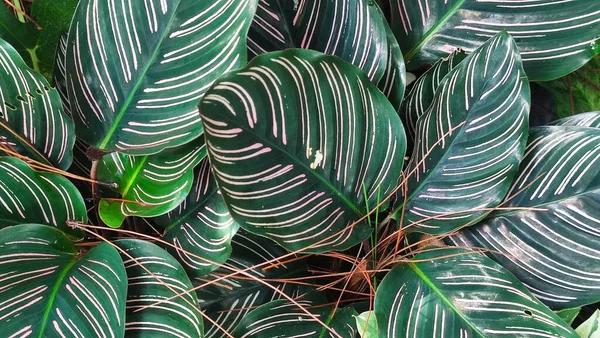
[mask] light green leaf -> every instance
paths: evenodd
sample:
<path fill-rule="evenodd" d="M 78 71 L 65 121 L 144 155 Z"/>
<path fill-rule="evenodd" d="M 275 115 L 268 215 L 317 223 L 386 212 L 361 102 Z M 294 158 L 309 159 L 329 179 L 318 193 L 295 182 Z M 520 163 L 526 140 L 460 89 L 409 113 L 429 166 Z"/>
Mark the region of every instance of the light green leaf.
<path fill-rule="evenodd" d="M 309 50 L 292 49 L 282 52 L 264 54 L 256 58 L 245 68 L 223 76 L 207 94 L 200 106 L 212 169 L 232 216 L 246 230 L 271 238 L 287 249 L 315 252 L 345 249 L 368 237 L 372 229 L 363 222 L 350 226 L 366 214 L 366 205 L 372 208 L 378 203 L 378 195 L 385 196 L 396 186 L 403 160 L 406 139 L 400 120 L 390 103 L 359 69 L 340 59 Z"/>
<path fill-rule="evenodd" d="M 600 310 L 596 310 L 593 315 L 576 329 L 577 334 L 582 338 L 600 338 Z"/>
<path fill-rule="evenodd" d="M 28 224 L 15 226 L 0 230 L 0 298 L 3 302 L 0 308 L 0 337 L 123 337 L 125 325 L 125 302 L 127 294 L 127 277 L 119 253 L 107 243 L 102 243 L 82 255 L 65 235 L 56 228 L 39 225 Z"/>
<path fill-rule="evenodd" d="M 478 225 L 463 230 L 451 238 L 452 242 L 461 246 L 490 248 L 488 255 L 508 269 L 528 287 L 534 295 L 553 308 L 570 308 L 600 301 L 600 190 L 600 174 L 598 170 L 600 163 L 600 129 L 584 127 L 561 126 L 557 127 L 539 127 L 531 130 L 528 148 L 520 170 L 503 204 L 504 210 L 498 210 Z M 581 115 L 574 118 L 579 121 Z"/>
<path fill-rule="evenodd" d="M 198 139 L 183 146 L 165 151 L 155 155 L 135 157 L 116 152 L 104 156 L 99 163 L 97 170 L 97 179 L 102 182 L 118 184 L 117 190 L 121 195 L 122 199 L 104 198 L 100 201 L 98 209 L 101 218 L 107 225 L 118 228 L 127 216 L 152 217 L 163 215 L 177 207 L 186 198 L 192 187 L 193 177 L 193 169 L 206 155 L 204 142 Z"/>
<path fill-rule="evenodd" d="M 567 324 L 572 325 L 573 322 L 579 314 L 581 310 L 581 307 L 577 307 L 573 308 L 569 308 L 556 311 L 555 312 L 559 317 L 567 323 Z"/>
<path fill-rule="evenodd" d="M 178 258 L 191 276 L 200 276 L 205 275 L 216 269 L 228 259 L 231 253 L 231 240 L 239 228 L 239 224 L 233 220 L 219 191 L 210 169 L 208 158 L 205 158 L 197 168 L 191 190 L 186 199 L 176 208 L 170 212 L 153 220 L 153 222 L 166 229 L 162 239 L 176 247 L 167 246 L 166 248 L 173 256 Z"/>
<path fill-rule="evenodd" d="M 355 317 L 357 330 L 361 338 L 378 338 L 378 329 L 376 316 L 374 311 L 366 311 Z"/>
<path fill-rule="evenodd" d="M 532 295 L 518 279 L 495 262 L 483 255 L 456 248 L 429 248 L 415 256 L 412 261 L 395 266 L 386 276 L 378 287 L 375 298 L 375 311 L 381 338 L 404 337 L 546 337 L 575 337 L 575 332 L 555 314 Z"/>
<path fill-rule="evenodd" d="M 193 288 L 191 283 L 182 266 L 170 255 L 157 245 L 145 241 L 133 240 L 118 240 L 113 243 L 127 253 L 120 252 L 125 266 L 128 280 L 126 322 L 125 327 L 126 337 L 195 337 L 199 338 L 203 337 L 203 319 L 199 309 L 198 300 L 195 293 L 189 293 L 165 302 L 159 306 L 149 307 L 138 312 L 143 307 L 151 305 L 160 300 L 165 300 Z"/>
<path fill-rule="evenodd" d="M 397 219 L 404 212 L 404 231 L 437 234 L 447 233 L 483 217 L 501 202 L 509 188 L 523 154 L 527 138 L 530 94 L 529 88 L 514 41 L 508 34 L 503 33 L 495 36 L 466 58 L 443 78 L 427 111 L 417 121 L 415 145 L 411 159 L 404 173 L 408 179 L 407 202 L 403 205 L 404 197 L 399 196 L 400 204 L 395 211 Z"/>
<path fill-rule="evenodd" d="M 575 71 L 596 55 L 600 54 L 600 2 L 593 0 L 575 0 L 567 2 L 550 0 L 542 0 L 534 2 L 505 0 L 492 1 L 470 0 L 413 0 L 395 1 L 389 0 L 392 8 L 391 26 L 403 50 L 408 70 L 414 70 L 425 64 L 431 64 L 460 48 L 470 53 L 495 34 L 505 30 L 514 37 L 521 53 L 525 69 L 529 78 L 534 81 L 545 81 L 555 79 Z"/>
<path fill-rule="evenodd" d="M 82 231 L 71 228 L 67 225 L 67 221 L 87 222 L 87 210 L 82 197 L 77 189 L 69 180 L 58 174 L 34 171 L 24 162 L 14 157 L 0 157 L 0 228 L 25 223 L 37 223 L 56 227 L 77 237 L 82 237 Z"/>
<path fill-rule="evenodd" d="M 60 98 L 56 90 L 52 89 L 44 77 L 29 68 L 17 52 L 7 42 L 0 39 L 0 144 L 17 151 L 21 154 L 43 163 L 62 169 L 67 169 L 72 161 L 72 151 L 75 140 L 73 121 L 63 112 Z M 0 10 L 4 6 L 0 4 Z"/>
<path fill-rule="evenodd" d="M 66 64 L 69 97 L 79 137 L 91 146 L 104 151 L 117 151 L 130 155 L 149 155 L 190 142 L 203 132 L 196 106 L 213 82 L 225 72 L 241 67 L 246 63 L 246 34 L 256 8 L 257 0 L 220 0 L 208 1 L 186 0 L 154 0 L 118 4 L 111 0 L 81 0 L 70 28 Z"/>

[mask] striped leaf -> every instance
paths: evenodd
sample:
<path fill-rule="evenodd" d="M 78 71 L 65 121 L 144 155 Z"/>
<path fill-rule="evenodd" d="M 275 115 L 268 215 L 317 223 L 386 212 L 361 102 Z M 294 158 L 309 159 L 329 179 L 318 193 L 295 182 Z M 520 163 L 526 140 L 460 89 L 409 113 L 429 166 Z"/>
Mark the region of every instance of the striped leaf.
<path fill-rule="evenodd" d="M 590 112 L 576 115 L 558 120 L 551 123 L 550 125 L 557 126 L 570 126 L 585 127 L 600 128 L 600 111 L 595 112 Z"/>
<path fill-rule="evenodd" d="M 359 314 L 352 308 L 336 308 L 332 306 L 322 306 L 327 301 L 316 296 L 317 300 L 302 298 L 296 302 L 305 308 L 314 316 L 326 324 L 327 328 L 303 311 L 295 304 L 287 300 L 276 300 L 263 305 L 255 309 L 244 317 L 233 333 L 234 337 L 247 338 L 286 338 L 309 337 L 354 338 L 357 333 L 354 317 Z"/>
<path fill-rule="evenodd" d="M 163 239 L 177 248 L 169 247 L 165 248 L 174 256 L 178 258 L 190 275 L 199 276 L 205 275 L 216 269 L 228 259 L 231 253 L 231 239 L 239 228 L 239 224 L 233 220 L 227 208 L 210 170 L 208 158 L 205 158 L 197 168 L 191 190 L 186 199 L 176 208 L 167 214 L 154 219 L 153 222 L 166 229 Z M 198 256 L 207 259 L 202 261 Z M 211 261 L 219 265 L 213 264 L 207 261 Z"/>
<path fill-rule="evenodd" d="M 165 151 L 159 154 L 147 156 L 131 156 L 116 152 L 104 156 L 99 163 L 97 170 L 97 179 L 102 182 L 113 183 L 118 186 L 117 191 L 121 194 L 122 199 L 104 198 L 100 201 L 98 208 L 99 214 L 104 223 L 112 227 L 119 227 L 127 216 L 151 217 L 160 216 L 172 210 L 185 200 L 192 187 L 193 179 L 193 169 L 206 155 L 204 142 L 198 139 L 183 146 Z"/>
<path fill-rule="evenodd" d="M 66 65 L 69 95 L 78 136 L 93 147 L 107 151 L 117 151 L 132 155 L 148 155 L 158 153 L 164 149 L 182 145 L 198 137 L 202 130 L 196 105 L 214 81 L 223 73 L 246 64 L 246 34 L 255 11 L 257 0 L 224 0 L 206 1 L 188 0 L 129 2 L 120 2 L 112 0 L 81 0 L 70 28 Z"/>
<path fill-rule="evenodd" d="M 467 55 L 461 51 L 456 51 L 446 58 L 442 58 L 437 62 L 414 83 L 406 98 L 402 103 L 399 113 L 407 134 L 407 138 L 409 141 L 409 149 L 411 149 L 416 137 L 416 127 L 418 118 L 425 114 L 434 99 L 435 93 L 444 77 L 462 61 Z"/>
<path fill-rule="evenodd" d="M 72 161 L 72 152 L 75 136 L 73 121 L 64 113 L 59 95 L 56 90 L 52 88 L 44 77 L 27 66 L 17 51 L 6 42 L 0 39 L 0 145 L 17 151 L 22 154 L 40 162 L 62 169 L 67 169 Z"/>
<path fill-rule="evenodd" d="M 600 41 L 597 36 L 600 31 L 600 3 L 596 0 L 572 0 L 567 2 L 554 0 L 525 1 L 503 0 L 488 1 L 484 0 L 413 0 L 395 1 L 389 0 L 392 8 L 391 26 L 402 48 L 408 69 L 413 70 L 425 64 L 434 62 L 459 48 L 469 52 L 474 50 L 495 34 L 505 30 L 514 37 L 522 55 L 525 69 L 529 78 L 535 81 L 547 81 L 566 75 L 574 71 L 600 52 Z"/>
<path fill-rule="evenodd" d="M 260 54 L 292 48 L 310 49 L 337 56 L 353 64 L 363 70 L 374 83 L 389 97 L 395 108 L 399 107 L 404 94 L 406 79 L 404 62 L 400 48 L 379 7 L 370 0 L 320 0 L 295 2 L 288 0 L 260 0 L 254 19 L 248 34 L 248 44 L 249 56 L 252 58 Z"/>
<path fill-rule="evenodd" d="M 255 236 L 240 230 L 232 240 L 232 254 L 228 261 L 227 265 L 205 277 L 198 277 L 193 282 L 199 285 L 212 281 L 221 276 L 233 273 L 231 269 L 246 270 L 253 276 L 268 282 L 279 290 L 292 297 L 296 297 L 305 291 L 301 285 L 273 282 L 268 279 L 283 279 L 298 275 L 306 271 L 306 267 L 300 261 L 292 261 L 269 269 L 255 266 L 277 258 L 287 253 L 284 249 L 263 237 Z M 204 313 L 230 334 L 238 324 L 251 311 L 258 306 L 282 298 L 280 294 L 259 282 L 242 275 L 220 279 L 212 284 L 203 286 L 197 292 Z M 205 321 L 206 329 L 206 338 L 217 338 L 225 336 L 223 332 L 209 321 Z"/>
<path fill-rule="evenodd" d="M 162 303 L 158 306 L 150 307 L 139 311 L 141 308 L 172 297 L 178 294 L 193 288 L 191 283 L 183 268 L 173 257 L 158 246 L 149 242 L 138 240 L 120 240 L 113 242 L 127 254 L 120 252 L 125 266 L 128 281 L 127 300 L 127 308 L 125 328 L 126 337 L 157 337 L 198 338 L 203 337 L 203 319 L 199 309 L 198 300 L 195 293 L 190 293 Z"/>
<path fill-rule="evenodd" d="M 403 263 L 396 266 L 385 277 L 377 290 L 374 304 L 379 330 L 379 338 L 407 337 L 577 337 L 570 327 L 532 295 L 512 274 L 484 255 L 471 253 L 464 249 L 450 248 L 432 248 L 417 255 L 412 262 Z"/>
<path fill-rule="evenodd" d="M 522 68 L 519 55 L 513 40 L 508 34 L 502 33 L 491 39 L 470 55 L 444 77 L 440 83 L 430 106 L 417 122 L 415 147 L 405 174 L 409 176 L 407 203 L 396 208 L 397 215 L 403 211 L 405 232 L 422 232 L 432 234 L 447 233 L 472 222 L 490 212 L 486 209 L 495 207 L 501 202 L 509 188 L 524 152 L 527 136 L 530 93 L 528 83 Z M 403 202 L 404 198 L 399 196 L 399 201 Z"/>
<path fill-rule="evenodd" d="M 401 122 L 390 103 L 359 69 L 340 59 L 309 50 L 293 49 L 287 51 L 264 54 L 256 58 L 245 68 L 223 76 L 207 94 L 200 105 L 209 155 L 213 172 L 233 217 L 246 230 L 271 238 L 287 249 L 317 252 L 334 249 L 343 250 L 368 237 L 371 231 L 367 224 L 361 223 L 351 226 L 366 213 L 366 203 L 372 208 L 378 202 L 378 195 L 384 196 L 393 189 L 399 176 L 405 151 L 405 136 Z"/>
<path fill-rule="evenodd" d="M 26 224 L 0 230 L 0 297 L 2 301 L 0 309 L 0 337 L 123 337 L 125 325 L 125 305 L 127 288 L 127 277 L 120 257 L 117 251 L 107 243 L 103 243 L 91 249 L 84 255 L 80 255 L 67 237 L 57 229 L 48 226 Z"/>
<path fill-rule="evenodd" d="M 58 174 L 34 171 L 24 162 L 14 157 L 0 157 L 0 228 L 25 223 L 37 223 L 56 227 L 77 237 L 81 237 L 82 232 L 68 227 L 67 221 L 74 221 L 87 222 L 87 210 L 83 198 L 77 189 L 69 180 Z"/>
<path fill-rule="evenodd" d="M 600 301 L 600 201 L 600 129 L 581 127 L 564 126 L 560 127 L 541 127 L 532 129 L 526 155 L 517 178 L 513 184 L 503 207 L 510 208 L 527 208 L 523 210 L 504 210 L 495 212 L 480 224 L 460 232 L 450 240 L 457 244 L 489 248 L 496 252 L 488 255 L 504 266 L 528 286 L 534 295 L 553 308 L 568 308 Z"/>
<path fill-rule="evenodd" d="M 68 94 L 68 88 L 66 78 L 66 57 L 68 38 L 68 34 L 63 34 L 60 38 L 59 43 L 56 49 L 55 61 L 53 69 L 52 78 L 52 82 L 60 96 L 64 111 L 71 117 L 71 108 L 69 99 Z"/>

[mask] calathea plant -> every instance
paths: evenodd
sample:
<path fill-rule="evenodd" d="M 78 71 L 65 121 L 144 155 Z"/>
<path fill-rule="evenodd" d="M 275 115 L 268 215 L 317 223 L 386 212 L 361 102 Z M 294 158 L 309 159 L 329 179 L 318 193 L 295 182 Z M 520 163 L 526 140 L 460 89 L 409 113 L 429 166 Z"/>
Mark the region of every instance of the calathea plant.
<path fill-rule="evenodd" d="M 0 8 L 0 337 L 573 337 L 598 335 L 597 304 L 600 300 L 600 164 L 600 112 L 587 112 L 531 128 L 541 100 L 534 88 L 547 88 L 558 108 L 547 113 L 555 118 L 591 105 L 593 90 L 560 84 L 574 77 L 590 88 L 600 87 L 588 73 L 595 71 L 600 32 L 600 3 L 594 0 L 484 1 L 293 0 L 137 1 L 87 0 L 58 2 L 7 0 Z"/>

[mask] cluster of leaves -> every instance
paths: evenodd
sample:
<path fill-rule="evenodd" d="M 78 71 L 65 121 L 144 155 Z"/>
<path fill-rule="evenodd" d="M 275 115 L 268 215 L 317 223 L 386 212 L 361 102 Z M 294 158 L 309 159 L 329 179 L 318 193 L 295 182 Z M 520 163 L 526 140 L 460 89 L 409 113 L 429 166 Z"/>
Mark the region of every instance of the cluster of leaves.
<path fill-rule="evenodd" d="M 177 0 L 171 1 L 51 0 L 4 0 L 0 15 L 0 337 L 148 337 L 488 337 L 594 337 L 600 334 L 597 312 L 576 330 L 578 312 L 600 301 L 600 127 L 599 99 L 600 9 L 599 1 L 359 0 Z M 550 123 L 533 127 L 539 105 L 551 96 Z"/>

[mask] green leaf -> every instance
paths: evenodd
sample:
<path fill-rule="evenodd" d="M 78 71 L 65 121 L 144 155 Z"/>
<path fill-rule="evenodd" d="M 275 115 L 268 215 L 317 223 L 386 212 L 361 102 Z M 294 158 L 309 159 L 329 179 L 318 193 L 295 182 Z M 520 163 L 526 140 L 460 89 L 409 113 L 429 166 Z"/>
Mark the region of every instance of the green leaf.
<path fill-rule="evenodd" d="M 361 338 L 378 338 L 378 328 L 376 316 L 374 311 L 366 311 L 355 317 L 357 330 Z"/>
<path fill-rule="evenodd" d="M 403 97 L 406 81 L 405 68 L 401 50 L 378 5 L 370 0 L 326 0 L 302 1 L 296 4 L 289 0 L 260 0 L 255 17 L 248 34 L 248 47 L 251 58 L 263 53 L 293 48 L 311 49 L 330 55 L 335 55 L 353 64 L 363 70 L 391 101 L 395 108 L 399 107 Z"/>
<path fill-rule="evenodd" d="M 546 82 L 541 82 L 538 84 L 547 89 L 551 94 L 557 110 L 558 117 L 565 117 L 585 112 L 591 111 L 600 110 L 600 56 L 597 56 L 581 68 L 572 73 L 554 81 Z"/>
<path fill-rule="evenodd" d="M 118 184 L 117 190 L 121 195 L 122 199 L 104 198 L 100 201 L 98 209 L 101 218 L 107 225 L 118 228 L 127 216 L 151 217 L 160 216 L 174 209 L 186 198 L 192 187 L 194 167 L 205 157 L 206 153 L 204 142 L 198 139 L 183 146 L 165 151 L 155 155 L 135 157 L 116 152 L 104 156 L 99 162 L 97 170 L 97 179 L 102 182 Z"/>
<path fill-rule="evenodd" d="M 581 310 L 581 307 L 574 307 L 576 308 L 571 308 L 555 311 L 556 314 L 563 320 L 568 324 L 571 325 L 579 314 Z"/>
<path fill-rule="evenodd" d="M 429 248 L 415 256 L 413 260 L 396 266 L 388 273 L 379 286 L 375 298 L 375 311 L 378 322 L 380 337 L 494 337 L 575 337 L 574 331 L 555 314 L 534 297 L 517 278 L 498 264 L 483 255 L 456 248 Z"/>
<path fill-rule="evenodd" d="M 232 240 L 232 254 L 225 266 L 203 278 L 198 278 L 192 282 L 204 286 L 196 291 L 204 313 L 228 332 L 231 332 L 246 315 L 255 308 L 276 299 L 280 299 L 282 296 L 264 284 L 243 275 L 239 275 L 217 280 L 221 276 L 232 274 L 232 269 L 244 270 L 254 277 L 270 284 L 291 297 L 297 297 L 305 291 L 302 285 L 289 283 L 270 281 L 270 279 L 284 279 L 297 276 L 306 271 L 305 265 L 298 260 L 280 264 L 266 270 L 266 265 L 256 266 L 287 254 L 285 250 L 266 238 L 256 236 L 240 230 Z M 206 330 L 206 338 L 214 338 L 223 337 L 224 333 L 210 322 L 205 320 Z M 287 259 L 292 260 L 296 256 L 292 256 Z M 214 282 L 206 286 L 207 282 Z"/>
<path fill-rule="evenodd" d="M 524 152 L 527 136 L 530 93 L 529 88 L 514 41 L 508 34 L 502 33 L 495 36 L 466 58 L 443 78 L 438 87 L 430 107 L 417 121 L 415 147 L 410 161 L 405 171 L 407 177 L 408 195 L 406 205 L 396 206 L 396 216 L 404 212 L 404 231 L 437 234 L 447 233 L 481 218 L 501 202 L 509 188 Z M 404 198 L 400 196 L 398 200 L 403 203 Z"/>
<path fill-rule="evenodd" d="M 520 170 L 502 206 L 507 209 L 496 211 L 478 225 L 461 231 L 450 240 L 459 246 L 480 247 L 494 250 L 487 254 L 508 269 L 528 287 L 534 295 L 553 308 L 570 308 L 600 301 L 600 191 L 600 174 L 597 168 L 600 164 L 600 129 L 581 127 L 562 126 L 558 127 L 539 127 L 531 130 L 528 148 Z"/>
<path fill-rule="evenodd" d="M 584 113 L 565 118 L 558 120 L 554 121 L 549 125 L 558 126 L 570 126 L 585 127 L 600 128 L 600 111 L 592 112 Z"/>
<path fill-rule="evenodd" d="M 64 111 L 70 116 L 72 115 L 70 103 L 68 94 L 68 90 L 66 76 L 66 57 L 68 38 L 68 34 L 63 34 L 60 38 L 56 51 L 55 60 L 52 76 L 52 82 L 60 96 L 63 106 Z"/>
<path fill-rule="evenodd" d="M 42 163 L 55 166 L 61 169 L 67 169 L 72 161 L 72 150 L 75 139 L 73 122 L 63 111 L 59 95 L 55 89 L 51 89 L 49 84 L 44 77 L 29 68 L 17 52 L 7 42 L 0 39 L 0 144 L 5 146 Z"/>
<path fill-rule="evenodd" d="M 597 36 L 600 31 L 600 2 L 593 0 L 577 0 L 566 3 L 560 1 L 542 0 L 535 3 L 508 0 L 490 1 L 473 0 L 425 1 L 414 0 L 390 1 L 392 9 L 391 26 L 402 48 L 408 70 L 414 70 L 427 63 L 431 64 L 459 48 L 471 53 L 489 38 L 503 30 L 507 30 L 515 39 L 523 58 L 524 66 L 529 78 L 534 81 L 545 81 L 555 79 L 575 71 L 600 52 L 600 41 Z"/>
<path fill-rule="evenodd" d="M 257 0 L 221 0 L 209 1 L 181 0 L 165 1 L 153 0 L 142 3 L 117 6 L 109 0 L 81 0 L 70 29 L 66 64 L 69 94 L 78 136 L 93 147 L 105 151 L 117 151 L 131 155 L 149 155 L 190 142 L 202 133 L 202 125 L 196 108 L 197 104 L 215 80 L 225 72 L 241 67 L 246 64 L 246 34 L 255 11 Z"/>
<path fill-rule="evenodd" d="M 0 337 L 123 337 L 125 325 L 125 304 L 127 288 L 127 277 L 119 253 L 107 243 L 102 243 L 80 256 L 75 247 L 67 237 L 57 229 L 41 225 L 25 224 L 0 230 L 0 297 L 3 301 L 0 311 Z"/>
<path fill-rule="evenodd" d="M 186 199 L 176 208 L 167 214 L 154 219 L 153 222 L 166 229 L 162 239 L 177 247 L 176 249 L 170 246 L 165 248 L 174 256 L 178 258 L 189 273 L 194 276 L 200 276 L 205 275 L 216 269 L 228 259 L 231 253 L 231 240 L 239 228 L 239 224 L 233 220 L 227 208 L 210 170 L 208 158 L 205 158 L 197 168 L 191 190 Z M 202 260 L 197 256 L 207 259 Z"/>
<path fill-rule="evenodd" d="M 139 311 L 143 307 L 151 305 L 158 301 L 168 299 L 193 288 L 192 284 L 181 265 L 170 255 L 160 247 L 152 243 L 144 241 L 130 239 L 132 240 L 118 240 L 113 243 L 127 253 L 120 252 L 125 266 L 128 280 L 126 321 L 125 328 L 126 337 L 203 337 L 203 319 L 199 309 L 199 304 L 195 292 L 189 293 L 152 307 Z"/>
<path fill-rule="evenodd" d="M 24 162 L 14 157 L 0 157 L 0 228 L 25 223 L 37 223 L 56 227 L 77 237 L 82 237 L 82 231 L 70 228 L 66 221 L 72 221 L 87 222 L 87 211 L 84 201 L 76 187 L 67 179 L 58 174 L 34 171 Z"/>
<path fill-rule="evenodd" d="M 412 88 L 406 98 L 402 103 L 399 114 L 405 127 L 409 143 L 409 149 L 411 149 L 416 137 L 416 127 L 418 118 L 425 114 L 434 99 L 435 93 L 443 78 L 463 60 L 467 55 L 461 51 L 456 51 L 446 58 L 442 58 L 437 62 L 412 85 Z"/>
<path fill-rule="evenodd" d="M 600 310 L 596 310 L 593 315 L 576 329 L 577 334 L 582 338 L 596 338 L 600 337 Z"/>
<path fill-rule="evenodd" d="M 345 249 L 367 238 L 372 230 L 365 222 L 350 226 L 366 214 L 366 205 L 372 208 L 378 203 L 378 195 L 385 196 L 396 186 L 404 156 L 406 139 L 400 120 L 390 103 L 359 69 L 340 59 L 309 50 L 291 49 L 286 51 L 264 54 L 256 58 L 245 68 L 223 76 L 207 94 L 200 106 L 212 169 L 232 216 L 246 230 L 271 238 L 287 249 L 315 252 Z M 369 198 L 366 202 L 363 188 Z"/>
<path fill-rule="evenodd" d="M 321 294 L 314 297 L 310 295 L 297 299 L 297 303 L 327 325 L 327 329 L 295 304 L 287 300 L 280 300 L 272 301 L 257 308 L 245 315 L 234 331 L 232 336 L 248 338 L 271 338 L 275 337 L 282 338 L 309 337 L 334 337 L 353 338 L 357 333 L 354 324 L 354 317 L 359 314 L 351 307 L 337 309 L 331 306 L 323 306 L 328 300 L 320 298 Z"/>

